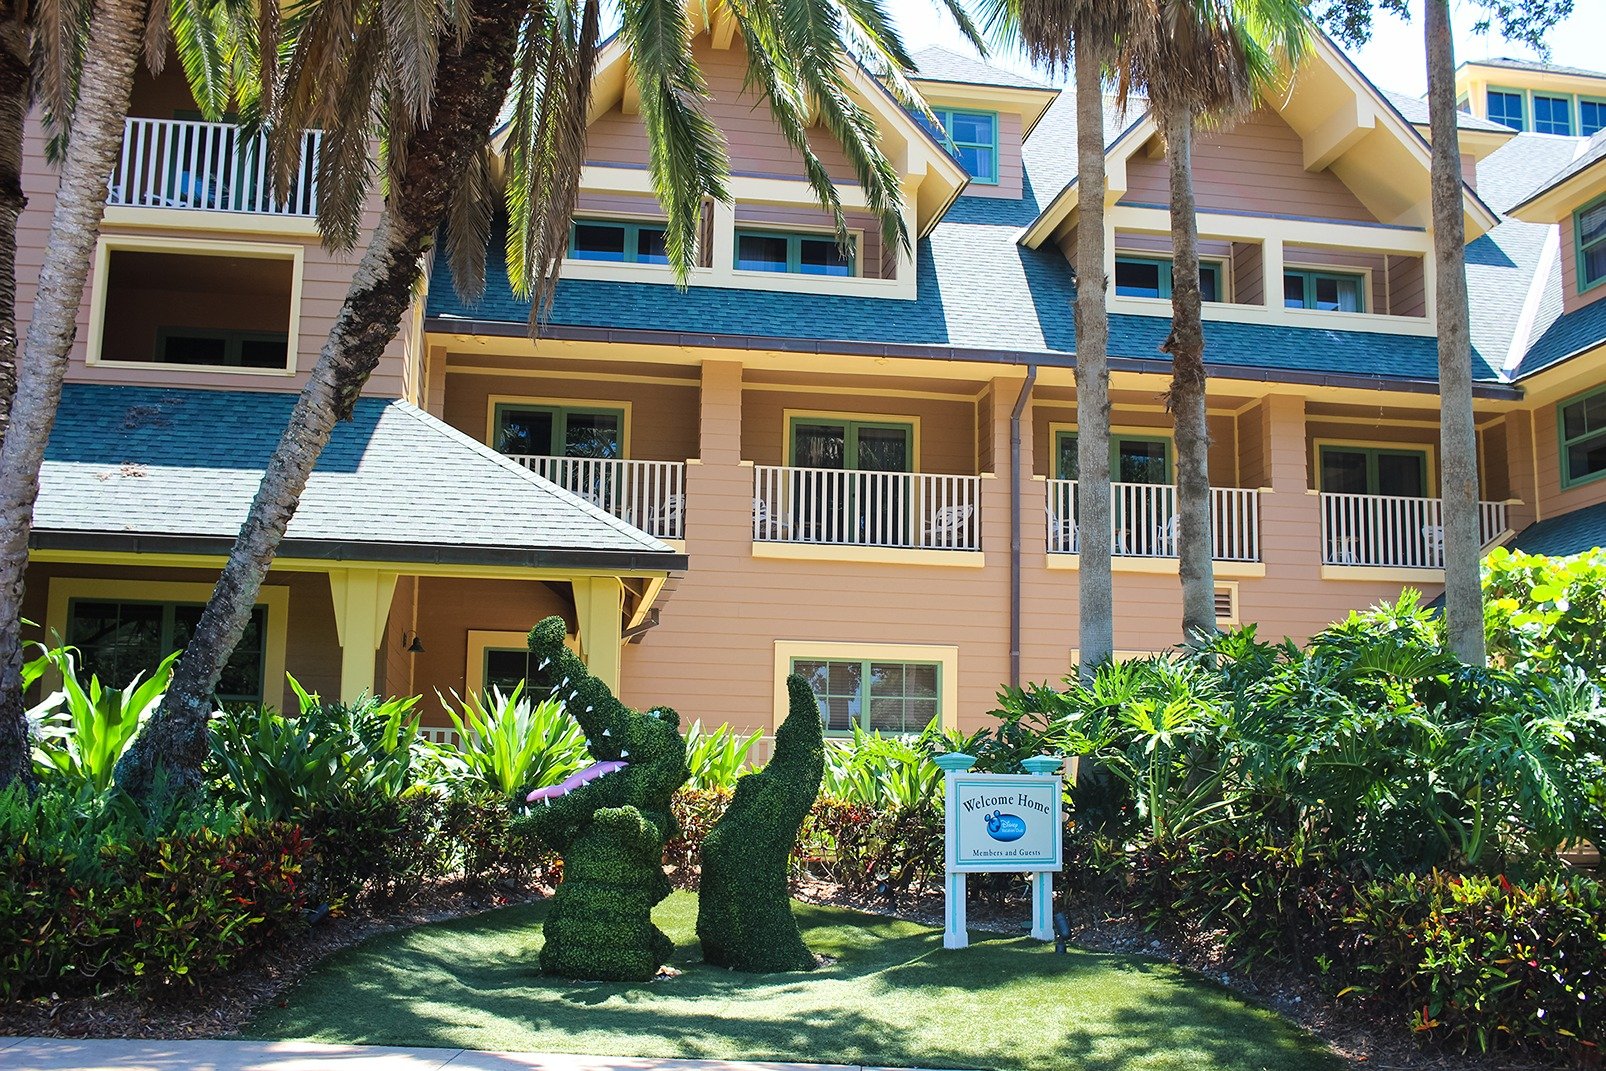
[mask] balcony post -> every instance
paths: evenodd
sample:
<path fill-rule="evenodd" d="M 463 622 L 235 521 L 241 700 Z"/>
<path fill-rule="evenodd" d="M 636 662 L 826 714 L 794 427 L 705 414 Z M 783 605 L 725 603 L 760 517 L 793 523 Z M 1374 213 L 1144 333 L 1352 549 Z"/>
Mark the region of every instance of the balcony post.
<path fill-rule="evenodd" d="M 1507 413 L 1500 427 L 1487 434 L 1504 436 L 1504 454 L 1508 470 L 1506 483 L 1512 499 L 1517 500 L 1508 508 L 1507 526 L 1519 533 L 1528 525 L 1540 519 L 1539 493 L 1535 463 L 1534 410 L 1524 412 L 1514 411 Z"/>
<path fill-rule="evenodd" d="M 699 410 L 699 457 L 688 462 L 685 481 L 686 509 L 685 535 L 690 553 L 713 550 L 747 554 L 752 529 L 753 469 L 742 464 L 742 366 L 739 362 L 710 360 L 702 362 Z"/>

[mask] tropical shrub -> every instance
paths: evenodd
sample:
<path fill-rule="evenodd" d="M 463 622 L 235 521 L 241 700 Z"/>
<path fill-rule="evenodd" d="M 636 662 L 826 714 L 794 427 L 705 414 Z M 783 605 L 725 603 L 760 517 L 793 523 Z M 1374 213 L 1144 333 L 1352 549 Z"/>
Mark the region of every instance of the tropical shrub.
<path fill-rule="evenodd" d="M 534 703 L 525 693 L 522 681 L 508 695 L 493 687 L 488 696 L 472 692 L 465 698 L 452 693 L 453 704 L 441 697 L 460 739 L 456 748 L 442 748 L 440 753 L 450 775 L 459 783 L 472 784 L 503 797 L 512 797 L 556 783 L 591 762 L 580 726 L 557 699 Z"/>
<path fill-rule="evenodd" d="M 711 733 L 704 730 L 700 721 L 694 721 L 684 734 L 686 745 L 686 757 L 690 775 L 686 787 L 696 790 L 733 789 L 736 781 L 750 764 L 750 755 L 763 733 L 756 731 L 744 738 L 727 724 L 720 726 Z"/>
<path fill-rule="evenodd" d="M 1597 680 L 1606 674 L 1606 550 L 1599 549 L 1568 557 L 1550 557 L 1496 548 L 1483 561 L 1486 630 L 1490 656 L 1508 668 L 1574 668 Z"/>
<path fill-rule="evenodd" d="M 30 662 L 25 675 L 24 688 L 50 668 L 61 676 L 62 687 L 28 711 L 35 742 L 34 761 L 41 775 L 57 774 L 74 783 L 86 783 L 103 792 L 111 785 L 116 764 L 144 721 L 157 708 L 166 688 L 177 652 L 164 659 L 148 679 L 138 675 L 122 690 L 105 686 L 92 674 L 86 683 L 80 679 L 73 647 L 45 648 L 41 656 Z"/>

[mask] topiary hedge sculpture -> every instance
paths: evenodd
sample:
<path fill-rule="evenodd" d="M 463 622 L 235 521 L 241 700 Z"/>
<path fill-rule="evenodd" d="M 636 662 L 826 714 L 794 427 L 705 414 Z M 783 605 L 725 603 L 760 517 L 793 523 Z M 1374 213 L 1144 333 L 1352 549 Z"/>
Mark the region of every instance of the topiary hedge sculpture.
<path fill-rule="evenodd" d="M 531 810 L 524 820 L 542 841 L 563 857 L 563 875 L 546 920 L 539 966 L 548 974 L 587 980 L 644 981 L 652 979 L 673 950 L 670 940 L 652 922 L 650 909 L 672 891 L 662 868 L 664 844 L 676 832 L 669 801 L 689 775 L 677 713 L 665 707 L 639 712 L 623 706 L 564 644 L 566 628 L 561 617 L 549 617 L 529 632 L 529 649 L 585 733 L 594 764 L 560 784 L 530 793 Z"/>
<path fill-rule="evenodd" d="M 763 770 L 738 779 L 731 804 L 703 841 L 697 932 L 706 962 L 728 968 L 756 972 L 806 971 L 816 967 L 815 957 L 806 946 L 791 911 L 788 883 L 789 858 L 802 823 L 815 802 L 824 772 L 823 728 L 815 695 L 803 676 L 788 676 L 789 713 L 776 733 L 772 758 Z"/>

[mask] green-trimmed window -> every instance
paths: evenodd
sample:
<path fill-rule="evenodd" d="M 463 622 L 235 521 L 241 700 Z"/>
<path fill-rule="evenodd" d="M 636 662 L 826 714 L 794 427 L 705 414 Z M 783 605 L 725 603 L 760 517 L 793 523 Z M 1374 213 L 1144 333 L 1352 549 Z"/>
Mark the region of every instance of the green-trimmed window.
<path fill-rule="evenodd" d="M 1579 97 L 1579 105 L 1580 127 L 1579 132 L 1580 136 L 1588 137 L 1606 128 L 1606 100 Z"/>
<path fill-rule="evenodd" d="M 1606 197 L 1601 197 L 1574 213 L 1574 222 L 1578 283 L 1580 292 L 1590 289 L 1606 280 Z"/>
<path fill-rule="evenodd" d="M 1493 122 L 1500 123 L 1519 131 L 1527 131 L 1524 102 L 1524 96 L 1520 92 L 1491 89 L 1486 94 L 1488 117 Z"/>
<path fill-rule="evenodd" d="M 519 403 L 498 403 L 495 409 L 493 447 L 505 454 L 597 458 L 618 458 L 623 456 L 624 411 L 619 409 Z"/>
<path fill-rule="evenodd" d="M 1571 136 L 1573 132 L 1572 112 L 1573 96 L 1556 96 L 1534 93 L 1532 97 L 1534 118 L 1534 131 L 1538 133 Z"/>
<path fill-rule="evenodd" d="M 999 180 L 998 114 L 994 112 L 937 108 L 932 110 L 940 126 L 935 126 L 923 115 L 917 115 L 917 120 L 940 141 L 978 184 L 997 184 Z"/>
<path fill-rule="evenodd" d="M 535 675 L 530 664 L 530 653 L 527 648 L 503 648 L 487 647 L 483 653 L 482 677 L 484 694 L 488 696 L 493 688 L 508 696 L 520 683 L 524 683 L 527 696 L 531 690 L 531 682 Z"/>
<path fill-rule="evenodd" d="M 1284 272 L 1285 307 L 1330 311 L 1365 312 L 1365 275 L 1294 269 Z"/>
<path fill-rule="evenodd" d="M 1606 390 L 1597 390 L 1591 393 L 1563 403 L 1557 408 L 1562 463 L 1561 482 L 1564 488 L 1595 479 L 1606 473 Z"/>
<path fill-rule="evenodd" d="M 1169 258 L 1120 255 L 1116 258 L 1115 289 L 1117 295 L 1125 296 L 1169 299 L 1172 295 L 1172 262 Z M 1218 261 L 1200 261 L 1200 283 L 1202 300 L 1212 302 L 1220 301 L 1222 292 L 1221 280 L 1222 268 Z"/>
<path fill-rule="evenodd" d="M 1341 445 L 1323 445 L 1320 450 L 1320 489 L 1327 493 L 1383 495 L 1402 497 L 1425 497 L 1428 492 L 1427 456 L 1426 451 Z"/>
<path fill-rule="evenodd" d="M 94 673 L 104 686 L 121 689 L 142 673 L 147 677 L 168 654 L 189 644 L 205 605 L 199 604 L 128 600 L 72 599 L 69 603 L 65 642 L 79 651 L 79 671 L 86 677 Z M 254 607 L 241 639 L 228 660 L 215 691 L 216 698 L 228 702 L 259 702 L 263 699 L 266 656 L 266 606 Z"/>
<path fill-rule="evenodd" d="M 798 232 L 739 229 L 736 234 L 735 267 L 740 270 L 845 277 L 855 275 L 853 252 L 844 255 L 835 236 Z"/>
<path fill-rule="evenodd" d="M 568 254 L 570 259 L 625 263 L 668 264 L 665 244 L 665 227 L 661 225 L 613 220 L 576 219 L 571 226 Z"/>
<path fill-rule="evenodd" d="M 888 734 L 918 734 L 941 715 L 939 663 L 868 660 L 792 659 L 791 671 L 805 676 L 814 692 L 826 733 L 836 735 L 850 735 L 855 726 Z"/>
<path fill-rule="evenodd" d="M 265 369 L 285 369 L 288 361 L 288 335 L 284 332 L 271 332 L 164 326 L 157 329 L 154 361 L 166 364 Z"/>
<path fill-rule="evenodd" d="M 1110 479 L 1116 483 L 1165 484 L 1172 483 L 1171 440 L 1162 436 L 1147 436 L 1117 433 L 1110 436 Z M 1076 480 L 1079 460 L 1077 432 L 1059 429 L 1056 433 L 1056 476 L 1060 479 Z"/>

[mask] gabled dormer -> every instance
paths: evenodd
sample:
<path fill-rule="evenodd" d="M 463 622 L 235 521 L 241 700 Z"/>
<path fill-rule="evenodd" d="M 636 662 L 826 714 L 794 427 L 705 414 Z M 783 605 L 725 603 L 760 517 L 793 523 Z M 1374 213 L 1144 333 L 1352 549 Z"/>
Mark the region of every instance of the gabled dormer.
<path fill-rule="evenodd" d="M 878 124 L 882 148 L 901 175 L 910 249 L 885 242 L 844 151 L 822 124 L 810 130 L 811 147 L 835 181 L 853 237 L 849 252 L 840 250 L 830 216 L 820 208 L 804 176 L 803 162 L 770 115 L 767 102 L 747 84 L 744 42 L 727 12 L 693 6 L 694 53 L 709 90 L 705 108 L 726 139 L 732 171 L 732 204 L 710 203 L 705 207 L 699 263 L 690 280 L 691 286 L 904 298 L 916 296 L 912 241 L 928 233 L 969 179 L 962 167 L 869 73 L 857 67 L 847 72 L 853 98 Z M 604 48 L 593 89 L 587 149 L 564 278 L 669 283 L 672 277 L 663 248 L 663 212 L 652 193 L 648 172 L 648 148 L 626 50 L 616 41 Z"/>
<path fill-rule="evenodd" d="M 1529 198 L 1511 210 L 1511 215 L 1526 222 L 1559 225 L 1563 307 L 1566 314 L 1606 298 L 1606 130 L 1601 130 L 1580 147 L 1578 156 Z"/>
<path fill-rule="evenodd" d="M 921 121 L 964 167 L 971 179 L 964 196 L 1018 199 L 1023 195 L 1022 145 L 1059 92 L 1030 79 L 939 47 L 932 47 L 915 54 L 916 71 L 910 79 L 931 108 L 938 122 L 934 127 L 922 116 Z"/>
<path fill-rule="evenodd" d="M 1207 319 L 1304 327 L 1428 335 L 1434 334 L 1429 146 L 1407 118 L 1327 39 L 1318 37 L 1309 56 L 1259 110 L 1227 130 L 1200 132 L 1192 155 Z M 1107 153 L 1107 261 L 1111 312 L 1155 316 L 1168 314 L 1170 254 L 1169 187 L 1165 148 L 1153 117 L 1142 116 L 1114 138 Z M 1050 201 L 1020 239 L 1029 248 L 1054 243 L 1069 252 L 1074 241 L 1080 192 L 1074 181 Z M 1469 241 L 1493 228 L 1498 217 L 1467 188 L 1465 221 Z"/>
<path fill-rule="evenodd" d="M 1591 136 L 1606 128 L 1606 76 L 1599 72 L 1528 60 L 1503 58 L 1464 62 L 1455 72 L 1458 106 L 1475 117 L 1497 123 L 1515 131 L 1564 136 Z"/>

